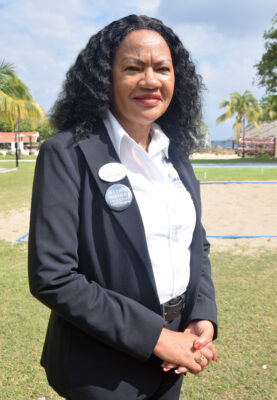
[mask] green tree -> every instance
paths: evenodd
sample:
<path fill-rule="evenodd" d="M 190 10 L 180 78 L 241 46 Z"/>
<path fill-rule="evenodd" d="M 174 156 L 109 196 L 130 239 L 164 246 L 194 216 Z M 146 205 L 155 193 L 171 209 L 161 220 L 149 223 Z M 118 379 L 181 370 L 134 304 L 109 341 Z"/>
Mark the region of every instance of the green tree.
<path fill-rule="evenodd" d="M 26 132 L 35 131 L 39 132 L 40 137 L 44 138 L 45 139 L 48 137 L 53 135 L 56 131 L 56 130 L 52 125 L 49 119 L 46 117 L 45 119 L 41 121 L 37 124 L 34 124 L 34 122 L 29 120 L 22 120 L 20 123 L 20 132 Z M 11 126 L 9 122 L 0 119 L 0 131 L 3 132 L 11 132 L 13 131 Z"/>
<path fill-rule="evenodd" d="M 230 100 L 223 100 L 219 105 L 220 108 L 225 108 L 225 112 L 217 118 L 216 122 L 217 124 L 221 123 L 227 119 L 235 116 L 235 121 L 233 126 L 237 143 L 239 140 L 240 134 L 244 129 L 247 122 L 253 125 L 259 130 L 259 119 L 262 113 L 262 110 L 258 102 L 255 98 L 250 91 L 246 90 L 242 95 L 237 92 L 232 92 L 230 95 Z"/>
<path fill-rule="evenodd" d="M 43 139 L 46 139 L 48 137 L 53 135 L 56 131 L 56 130 L 53 126 L 48 118 L 47 118 L 41 122 L 36 128 L 36 131 L 38 131 L 40 135 Z"/>
<path fill-rule="evenodd" d="M 273 21 L 273 26 L 267 31 L 265 31 L 263 36 L 265 40 L 265 52 L 262 57 L 261 61 L 254 66 L 257 68 L 258 85 L 266 88 L 266 94 L 277 94 L 277 15 L 276 13 L 272 21 Z"/>
<path fill-rule="evenodd" d="M 11 132 L 12 130 L 10 123 L 3 119 L 4 120 L 0 120 L 0 131 L 3 132 Z"/>
<path fill-rule="evenodd" d="M 256 64 L 258 85 L 265 88 L 267 95 L 262 98 L 260 103 L 263 110 L 261 121 L 268 121 L 277 119 L 277 15 L 276 13 L 272 21 L 274 25 L 267 31 L 265 31 L 263 36 L 265 40 L 265 51 L 259 63 Z"/>
<path fill-rule="evenodd" d="M 276 120 L 277 118 L 277 95 L 269 95 L 264 97 L 263 97 L 260 102 L 262 109 L 261 121 L 269 121 Z"/>
<path fill-rule="evenodd" d="M 15 73 L 13 65 L 5 62 L 3 59 L 0 63 L 0 116 L 1 120 L 9 123 L 13 131 L 16 124 L 19 124 L 23 120 L 28 120 L 35 124 L 44 119 L 44 112 L 41 106 L 34 101 L 28 87 L 19 79 Z"/>

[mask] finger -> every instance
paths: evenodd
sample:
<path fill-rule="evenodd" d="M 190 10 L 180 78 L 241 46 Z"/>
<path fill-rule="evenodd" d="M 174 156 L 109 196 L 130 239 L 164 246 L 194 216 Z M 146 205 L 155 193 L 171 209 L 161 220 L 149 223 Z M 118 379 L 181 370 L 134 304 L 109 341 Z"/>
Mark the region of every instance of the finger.
<path fill-rule="evenodd" d="M 162 368 L 177 368 L 178 366 L 179 365 L 168 362 L 164 361 L 161 365 Z"/>
<path fill-rule="evenodd" d="M 212 339 L 204 334 L 203 335 L 196 339 L 194 342 L 193 346 L 195 350 L 199 350 L 210 343 Z"/>
<path fill-rule="evenodd" d="M 195 362 L 189 366 L 188 369 L 189 372 L 196 375 L 197 374 L 198 374 L 202 371 L 202 367 L 197 363 Z"/>
<path fill-rule="evenodd" d="M 178 367 L 178 368 L 174 370 L 175 374 L 179 374 L 188 372 L 188 369 L 185 367 Z"/>
<path fill-rule="evenodd" d="M 162 367 L 166 367 L 175 368 L 179 366 L 176 364 L 164 361 L 161 365 Z"/>
<path fill-rule="evenodd" d="M 209 363 L 206 357 L 200 364 L 200 365 L 202 369 L 202 370 L 207 367 Z"/>
<path fill-rule="evenodd" d="M 208 349 L 212 352 L 213 356 L 213 361 L 218 362 L 217 353 L 215 346 L 214 347 L 213 343 L 209 343 L 206 347 Z"/>
<path fill-rule="evenodd" d="M 189 372 L 193 374 L 197 374 L 202 371 L 202 368 L 200 364 L 198 363 L 193 359 L 187 366 L 187 368 L 188 372 Z"/>
<path fill-rule="evenodd" d="M 195 362 L 199 364 L 201 368 L 202 371 L 209 363 L 208 359 L 201 353 L 199 358 L 195 358 Z"/>
<path fill-rule="evenodd" d="M 167 362 L 163 362 L 161 365 L 161 366 L 163 370 L 164 371 L 166 372 L 170 370 L 178 367 L 178 365 L 176 364 L 171 363 Z"/>
<path fill-rule="evenodd" d="M 166 372 L 170 371 L 172 369 L 177 367 L 175 366 L 173 367 L 163 367 L 163 371 Z"/>
<path fill-rule="evenodd" d="M 209 348 L 205 347 L 202 350 L 201 348 L 201 353 L 206 359 L 208 363 L 208 364 L 212 361 L 214 356 L 212 351 Z"/>

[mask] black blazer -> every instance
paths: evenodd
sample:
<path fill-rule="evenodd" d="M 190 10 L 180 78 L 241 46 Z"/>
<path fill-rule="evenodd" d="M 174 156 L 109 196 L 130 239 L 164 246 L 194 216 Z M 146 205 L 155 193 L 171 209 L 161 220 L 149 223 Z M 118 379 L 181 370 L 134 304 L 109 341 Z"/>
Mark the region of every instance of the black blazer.
<path fill-rule="evenodd" d="M 61 395 L 66 396 L 68 388 L 86 385 L 113 388 L 122 379 L 150 393 L 161 380 L 161 361 L 151 354 L 163 328 L 163 320 L 140 212 L 134 196 L 131 205 L 122 212 L 114 211 L 106 204 L 104 196 L 107 189 L 112 183 L 102 181 L 97 173 L 104 164 L 111 162 L 120 162 L 102 122 L 95 132 L 78 143 L 74 142 L 72 132 L 61 132 L 50 138 L 42 145 L 37 161 L 33 190 L 29 242 L 29 280 L 31 293 L 52 310 L 50 317 L 41 363 L 45 368 L 50 385 Z M 200 220 L 201 209 L 199 183 L 196 179 L 189 161 L 178 159 L 174 146 L 170 145 L 169 151 L 170 159 L 193 200 L 196 211 L 196 225 L 191 246 L 190 278 L 182 320 L 181 330 L 193 319 L 208 319 L 216 325 L 216 306 L 208 256 L 209 248 Z M 132 189 L 126 176 L 120 182 Z"/>

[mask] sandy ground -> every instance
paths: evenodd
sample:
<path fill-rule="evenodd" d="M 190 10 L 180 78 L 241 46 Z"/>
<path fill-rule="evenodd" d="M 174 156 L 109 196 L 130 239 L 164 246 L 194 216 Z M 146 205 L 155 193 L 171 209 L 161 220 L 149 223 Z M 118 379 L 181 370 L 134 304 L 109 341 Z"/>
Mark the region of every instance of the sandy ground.
<path fill-rule="evenodd" d="M 13 210 L 7 213 L 0 213 L 0 240 L 15 241 L 28 232 L 29 226 L 29 219 L 30 211 L 27 209 L 23 209 L 21 210 Z"/>
<path fill-rule="evenodd" d="M 202 208 L 202 221 L 208 235 L 215 236 L 262 235 L 277 235 L 277 209 L 276 205 L 277 193 L 277 183 L 273 184 L 201 184 Z M 209 239 L 214 250 L 223 250 L 233 248 L 234 250 L 245 249 L 251 250 L 256 247 L 263 246 L 266 248 L 275 248 L 277 251 L 277 238 L 253 238 L 249 239 Z"/>
<path fill-rule="evenodd" d="M 277 235 L 277 209 L 276 205 L 277 193 L 277 183 L 275 184 L 210 184 L 201 185 L 203 215 L 202 217 L 203 223 L 208 235 L 221 235 L 225 236 L 230 235 Z M 29 218 L 29 209 L 24 209 L 20 211 L 13 211 L 7 214 L 0 213 L 0 239 L 8 241 L 14 241 L 28 232 Z M 277 238 L 257 238 L 253 239 L 209 239 L 212 245 L 212 250 L 223 250 L 232 248 L 239 251 L 242 247 L 250 250 L 258 246 L 277 249 Z"/>

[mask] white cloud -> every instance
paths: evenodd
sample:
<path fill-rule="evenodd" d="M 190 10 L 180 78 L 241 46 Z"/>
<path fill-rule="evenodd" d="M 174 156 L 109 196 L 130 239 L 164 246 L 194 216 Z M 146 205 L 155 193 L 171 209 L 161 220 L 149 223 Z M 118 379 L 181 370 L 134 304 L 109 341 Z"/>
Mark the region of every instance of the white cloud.
<path fill-rule="evenodd" d="M 234 91 L 241 93 L 248 89 L 259 99 L 265 92 L 253 85 L 256 72 L 254 65 L 260 58 L 264 47 L 263 39 L 257 34 L 252 34 L 241 38 L 235 37 L 230 37 L 226 34 L 221 32 L 213 25 L 184 24 L 176 26 L 175 30 L 186 47 L 190 52 L 199 72 L 202 76 L 207 89 L 204 95 L 204 116 L 208 124 L 213 137 L 223 136 L 228 137 L 232 136 L 231 123 L 224 123 L 217 127 L 215 123 L 216 118 L 222 113 L 218 106 L 223 99 L 228 99 L 230 93 Z"/>
<path fill-rule="evenodd" d="M 68 0 L 64 2 L 53 0 L 0 0 L 0 57 L 15 64 L 18 75 L 30 87 L 35 98 L 47 110 L 52 105 L 59 91 L 66 72 L 78 53 L 86 44 L 90 36 L 112 21 L 132 13 L 151 15 L 165 20 L 178 34 L 191 53 L 199 71 L 203 76 L 207 89 L 205 96 L 204 111 L 206 120 L 214 137 L 232 135 L 229 123 L 216 127 L 215 120 L 221 111 L 218 107 L 219 102 L 235 90 L 242 92 L 246 89 L 252 90 L 259 98 L 264 92 L 251 85 L 256 72 L 253 66 L 261 57 L 264 45 L 262 37 L 263 30 L 270 28 L 270 21 L 273 16 L 272 9 L 273 0 L 265 0 L 261 3 L 256 0 L 251 0 L 251 10 L 243 5 L 238 19 L 238 0 L 217 3 L 213 0 L 206 2 L 202 0 L 173 0 L 169 2 L 164 0 L 117 0 Z M 267 26 L 264 21 L 269 21 Z"/>
<path fill-rule="evenodd" d="M 222 1 L 218 0 L 177 0 L 171 1 L 169 8 L 168 4 L 168 0 L 163 0 L 159 10 L 159 14 L 170 26 L 180 24 L 207 24 L 212 26 L 216 26 L 217 30 L 226 34 L 230 37 L 237 37 L 241 38 L 244 35 L 248 35 L 250 31 L 254 33 L 258 32 L 262 33 L 266 26 L 270 24 L 274 14 L 276 13 L 276 0 L 226 0 Z"/>
<path fill-rule="evenodd" d="M 85 1 L 69 0 L 65 3 L 51 0 L 41 1 L 25 0 L 24 2 L 16 1 L 10 1 L 1 11 L 1 31 L 0 38 L 1 56 L 7 61 L 14 63 L 18 74 L 31 88 L 36 101 L 40 102 L 46 110 L 52 105 L 61 86 L 65 73 L 69 66 L 73 62 L 76 55 L 85 44 L 90 36 L 98 30 L 98 24 L 93 22 L 97 15 L 93 12 L 93 7 L 89 10 L 85 5 Z M 82 22 L 84 18 L 91 18 L 91 21 Z"/>
<path fill-rule="evenodd" d="M 162 2 L 162 0 L 150 0 L 152 1 L 146 0 L 131 0 L 128 5 L 137 6 L 138 10 L 138 13 L 142 13 L 146 14 L 150 13 L 153 15 L 158 9 Z"/>

